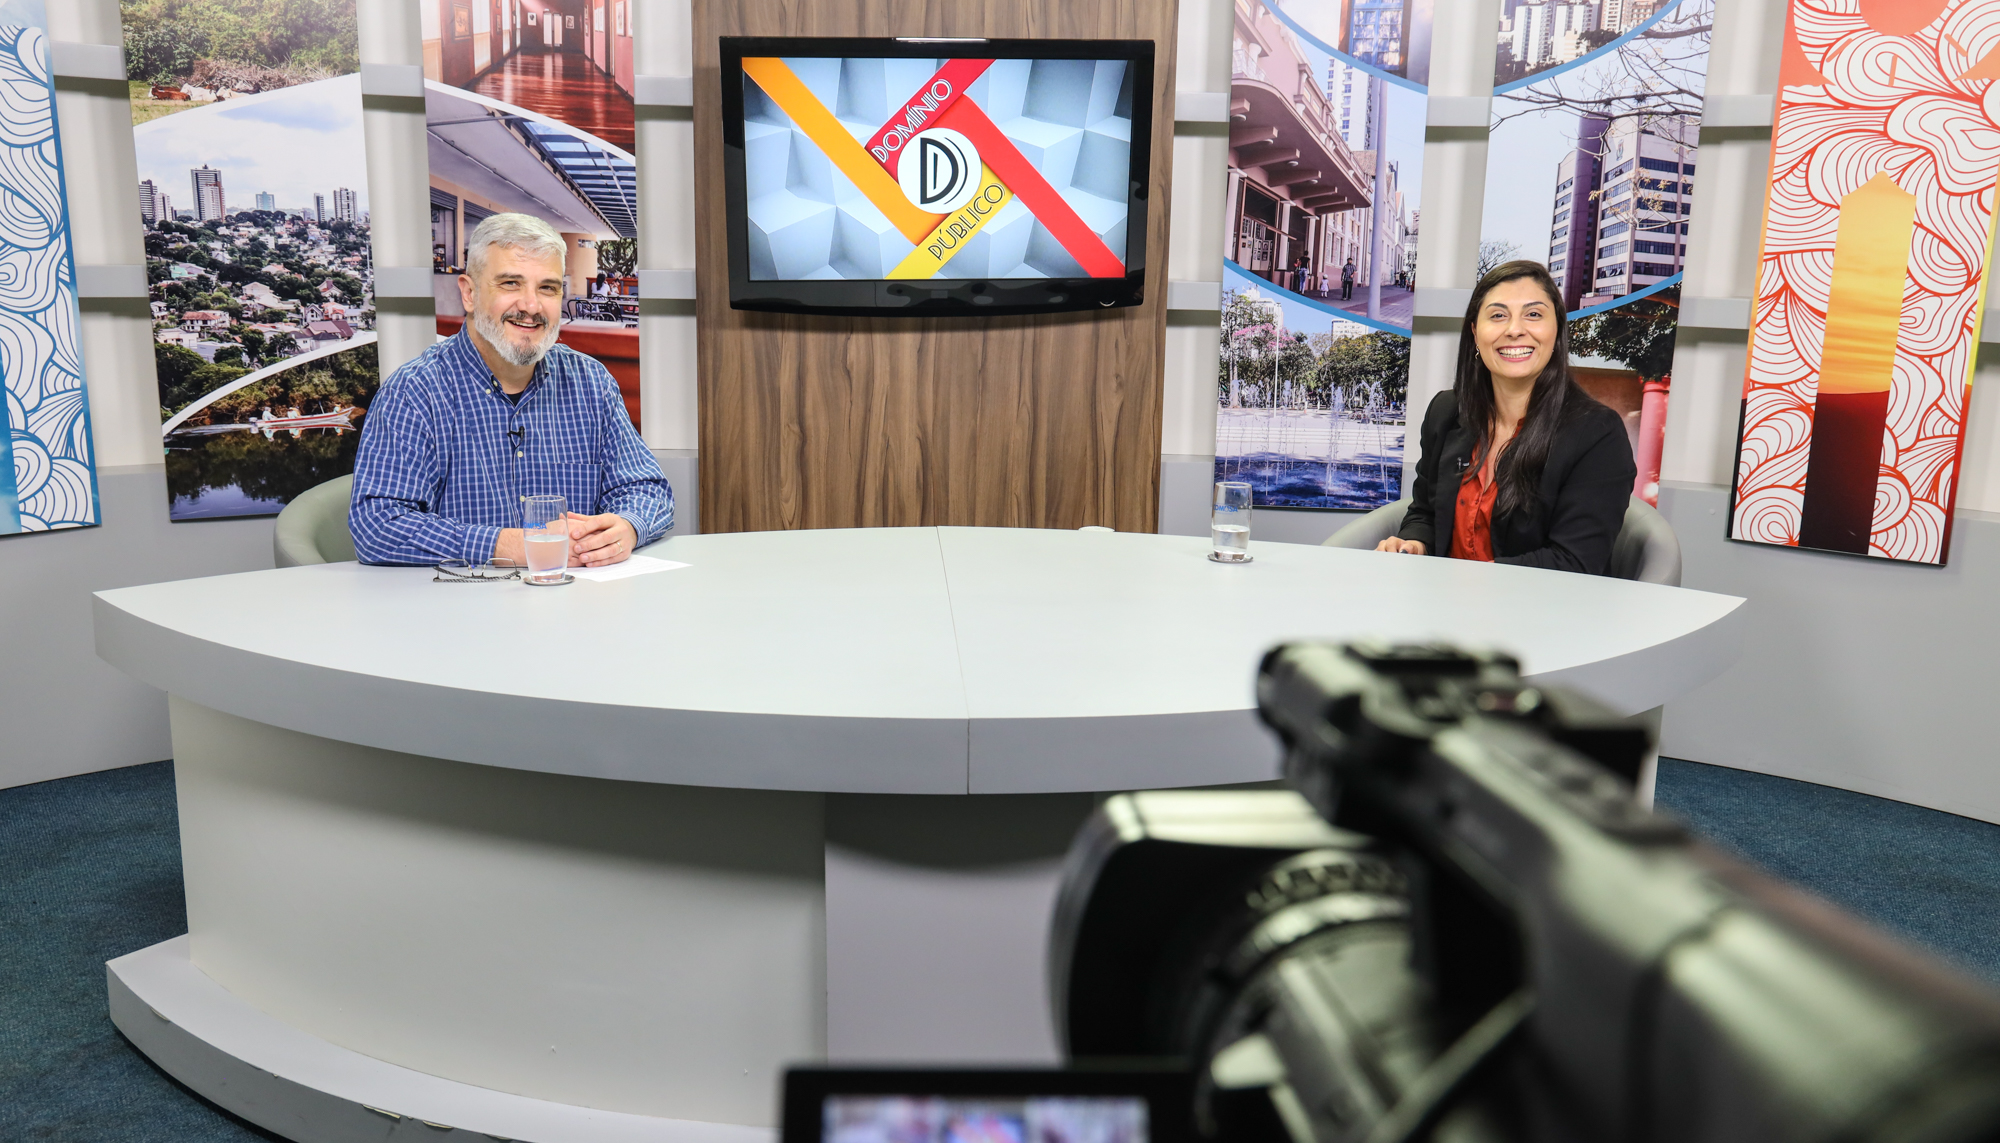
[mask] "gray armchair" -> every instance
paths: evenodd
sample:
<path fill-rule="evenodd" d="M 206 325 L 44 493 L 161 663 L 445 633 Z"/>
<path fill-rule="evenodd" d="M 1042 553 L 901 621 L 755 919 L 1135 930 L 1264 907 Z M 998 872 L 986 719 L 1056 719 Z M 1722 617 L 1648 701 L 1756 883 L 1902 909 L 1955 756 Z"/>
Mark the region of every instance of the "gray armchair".
<path fill-rule="evenodd" d="M 1322 546 L 1367 550 L 1372 550 L 1383 540 L 1395 535 L 1403 520 L 1411 501 L 1407 497 L 1371 511 L 1350 522 L 1322 542 Z"/>
<path fill-rule="evenodd" d="M 277 568 L 356 560 L 357 556 L 348 522 L 353 476 L 345 475 L 312 488 L 293 499 L 277 517 L 274 538 L 274 556 Z"/>
<path fill-rule="evenodd" d="M 1676 586 L 1680 583 L 1682 564 L 1679 542 L 1668 521 L 1654 508 L 1635 496 L 1630 499 L 1606 572 L 1610 577 Z M 1399 529 L 1410 502 L 1406 498 L 1374 510 L 1348 523 L 1323 542 L 1323 546 L 1371 550 Z"/>

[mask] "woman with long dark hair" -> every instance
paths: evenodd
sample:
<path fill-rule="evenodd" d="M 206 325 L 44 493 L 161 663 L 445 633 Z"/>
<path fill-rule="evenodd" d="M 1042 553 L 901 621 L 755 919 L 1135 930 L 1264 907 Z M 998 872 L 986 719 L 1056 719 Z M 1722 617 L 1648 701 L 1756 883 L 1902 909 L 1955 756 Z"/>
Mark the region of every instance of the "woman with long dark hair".
<path fill-rule="evenodd" d="M 1420 432 L 1421 453 L 1409 508 L 1397 535 L 1381 542 L 1378 551 L 1427 554 L 1599 574 L 1605 571 L 1635 483 L 1636 467 L 1623 423 L 1616 413 L 1584 392 L 1569 375 L 1567 321 L 1558 287 L 1542 264 L 1523 260 L 1500 265 L 1480 280 L 1464 318 L 1455 387 L 1431 401 Z"/>

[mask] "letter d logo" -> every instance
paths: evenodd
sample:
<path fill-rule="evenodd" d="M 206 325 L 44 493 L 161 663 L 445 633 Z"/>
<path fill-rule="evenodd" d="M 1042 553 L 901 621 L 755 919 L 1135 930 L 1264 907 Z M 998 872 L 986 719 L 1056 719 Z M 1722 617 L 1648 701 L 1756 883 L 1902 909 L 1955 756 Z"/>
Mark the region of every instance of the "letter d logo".
<path fill-rule="evenodd" d="M 898 169 L 898 179 L 901 189 L 910 202 L 929 213 L 947 214 L 966 205 L 978 192 L 982 167 L 978 153 L 971 141 L 961 133 L 945 128 L 931 128 L 914 135 L 903 149 Z"/>

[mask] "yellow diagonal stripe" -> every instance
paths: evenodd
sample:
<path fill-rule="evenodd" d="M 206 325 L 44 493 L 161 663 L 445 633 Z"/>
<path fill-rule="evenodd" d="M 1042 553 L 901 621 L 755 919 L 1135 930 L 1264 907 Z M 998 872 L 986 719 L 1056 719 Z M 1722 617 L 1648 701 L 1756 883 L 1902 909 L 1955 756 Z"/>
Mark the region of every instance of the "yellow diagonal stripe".
<path fill-rule="evenodd" d="M 980 190 L 969 203 L 944 219 L 916 245 L 915 249 L 888 274 L 890 279 L 925 279 L 935 276 L 947 261 L 1013 199 L 1013 193 L 982 163 Z"/>
<path fill-rule="evenodd" d="M 743 69 L 760 87 L 890 221 L 907 238 L 915 242 L 933 230 L 941 216 L 917 208 L 902 192 L 897 180 L 866 151 L 783 62 L 776 58 L 745 58 Z"/>

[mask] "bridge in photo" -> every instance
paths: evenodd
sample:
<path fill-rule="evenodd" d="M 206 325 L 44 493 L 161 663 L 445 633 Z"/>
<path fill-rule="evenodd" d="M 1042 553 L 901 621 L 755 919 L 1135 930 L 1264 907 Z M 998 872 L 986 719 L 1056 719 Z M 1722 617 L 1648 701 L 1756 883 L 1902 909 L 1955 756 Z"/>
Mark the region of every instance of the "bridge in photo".
<path fill-rule="evenodd" d="M 170 435 L 189 419 L 223 396 L 249 386 L 284 371 L 336 353 L 377 342 L 377 334 L 371 331 L 357 334 L 347 340 L 327 343 L 308 352 L 246 374 L 201 396 L 163 422 L 162 431 L 163 439 Z"/>

